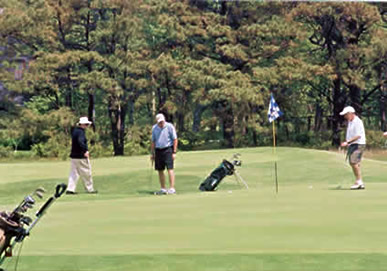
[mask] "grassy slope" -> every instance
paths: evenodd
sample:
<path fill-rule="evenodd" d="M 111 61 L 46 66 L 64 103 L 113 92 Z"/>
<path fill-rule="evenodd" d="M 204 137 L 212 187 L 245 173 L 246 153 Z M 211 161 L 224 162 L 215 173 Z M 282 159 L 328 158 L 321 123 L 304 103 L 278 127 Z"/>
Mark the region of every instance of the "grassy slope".
<path fill-rule="evenodd" d="M 289 148 L 278 148 L 278 173 L 280 185 L 279 195 L 275 194 L 274 186 L 273 157 L 270 148 L 236 150 L 242 154 L 243 164 L 239 171 L 250 186 L 250 191 L 242 190 L 231 177 L 226 179 L 215 193 L 197 193 L 198 184 L 224 158 L 230 157 L 234 150 L 179 153 L 176 170 L 178 195 L 156 197 L 150 195 L 150 191 L 157 189 L 157 177 L 149 168 L 148 157 L 112 158 L 93 161 L 95 181 L 101 193 L 97 195 L 66 196 L 55 203 L 25 243 L 18 270 L 244 270 L 384 270 L 386 261 L 387 219 L 385 215 L 387 166 L 385 162 L 365 160 L 363 166 L 367 189 L 363 191 L 336 190 L 338 183 L 345 189 L 352 181 L 351 170 L 345 165 L 341 154 Z M 67 180 L 68 162 L 41 162 L 33 163 L 0 165 L 0 201 L 5 208 L 10 209 L 26 194 L 42 184 L 51 192 L 56 183 Z"/>

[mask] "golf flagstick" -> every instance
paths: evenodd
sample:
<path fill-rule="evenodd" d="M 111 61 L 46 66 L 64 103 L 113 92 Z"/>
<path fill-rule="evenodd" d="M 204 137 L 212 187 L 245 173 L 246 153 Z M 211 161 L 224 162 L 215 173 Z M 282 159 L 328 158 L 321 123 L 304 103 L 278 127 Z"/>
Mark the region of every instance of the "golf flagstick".
<path fill-rule="evenodd" d="M 277 164 L 276 145 L 275 124 L 275 120 L 279 117 L 283 115 L 278 105 L 275 101 L 273 94 L 271 93 L 270 103 L 268 113 L 268 118 L 269 122 L 272 122 L 273 136 L 273 146 L 274 162 L 275 178 L 276 192 L 278 195 L 278 185 L 277 168 Z"/>
<path fill-rule="evenodd" d="M 276 146 L 276 142 L 275 125 L 275 120 L 272 121 L 273 133 L 273 146 L 274 162 L 275 176 L 275 180 L 276 192 L 278 195 L 278 186 L 277 169 L 277 163 Z"/>

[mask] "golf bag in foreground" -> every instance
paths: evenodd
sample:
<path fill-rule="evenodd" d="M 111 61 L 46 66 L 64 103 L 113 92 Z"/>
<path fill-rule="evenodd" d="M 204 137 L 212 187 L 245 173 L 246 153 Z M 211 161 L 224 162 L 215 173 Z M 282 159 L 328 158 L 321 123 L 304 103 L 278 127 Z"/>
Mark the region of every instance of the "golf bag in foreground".
<path fill-rule="evenodd" d="M 4 211 L 0 213 L 0 269 L 6 257 L 12 257 L 12 250 L 16 243 L 21 243 L 30 232 L 54 201 L 62 195 L 66 190 L 67 186 L 64 184 L 60 184 L 56 186 L 56 190 L 53 196 L 48 199 L 39 209 L 34 220 L 25 214 L 28 210 L 33 208 L 36 201 L 34 197 L 43 198 L 44 189 L 40 188 L 36 189 L 33 194 L 26 196 L 22 201 L 11 213 Z"/>
<path fill-rule="evenodd" d="M 239 158 L 240 154 L 234 154 L 231 160 L 231 162 L 225 159 L 222 162 L 216 169 L 212 171 L 210 175 L 200 184 L 199 189 L 199 190 L 204 191 L 214 191 L 221 182 L 226 176 L 229 176 L 234 175 L 237 181 L 242 181 L 244 184 L 246 188 L 248 188 L 247 184 L 237 172 L 235 167 L 237 166 L 241 166 L 241 160 L 239 160 Z"/>

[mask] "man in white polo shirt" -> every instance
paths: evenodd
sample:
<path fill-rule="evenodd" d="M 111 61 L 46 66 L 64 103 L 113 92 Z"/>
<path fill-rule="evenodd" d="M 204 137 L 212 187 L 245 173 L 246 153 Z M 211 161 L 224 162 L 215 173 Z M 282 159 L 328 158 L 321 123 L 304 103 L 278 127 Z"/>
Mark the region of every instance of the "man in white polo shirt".
<path fill-rule="evenodd" d="M 166 122 L 165 118 L 163 114 L 156 114 L 156 122 L 152 129 L 151 154 L 152 152 L 151 158 L 155 163 L 155 169 L 158 171 L 161 190 L 154 193 L 158 195 L 167 194 L 176 194 L 175 185 L 174 162 L 176 155 L 178 142 L 175 128 L 170 122 Z M 166 167 L 167 168 L 169 179 L 170 188 L 167 191 L 166 186 L 164 171 Z"/>
<path fill-rule="evenodd" d="M 362 120 L 356 116 L 354 108 L 350 106 L 346 106 L 340 114 L 348 121 L 347 129 L 346 134 L 346 141 L 341 143 L 341 147 L 348 147 L 347 157 L 351 166 L 356 179 L 355 184 L 351 186 L 351 189 L 366 189 L 362 179 L 360 165 L 362 155 L 365 149 L 366 144 L 366 140 L 364 126 Z"/>

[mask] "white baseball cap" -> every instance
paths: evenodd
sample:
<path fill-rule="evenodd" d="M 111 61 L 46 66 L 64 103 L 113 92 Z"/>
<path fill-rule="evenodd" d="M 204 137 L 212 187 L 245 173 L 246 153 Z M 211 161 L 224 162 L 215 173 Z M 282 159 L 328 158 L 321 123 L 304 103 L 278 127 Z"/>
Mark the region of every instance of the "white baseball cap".
<path fill-rule="evenodd" d="M 344 115 L 348 113 L 355 113 L 355 110 L 352 106 L 348 106 L 344 108 L 342 112 L 340 112 L 340 115 Z"/>
<path fill-rule="evenodd" d="M 82 124 L 86 124 L 89 125 L 93 123 L 87 119 L 89 118 L 85 117 L 80 117 L 80 119 L 78 123 L 78 125 Z"/>
<path fill-rule="evenodd" d="M 156 119 L 157 123 L 162 122 L 160 121 L 165 121 L 165 118 L 163 114 L 160 113 L 156 115 Z"/>

